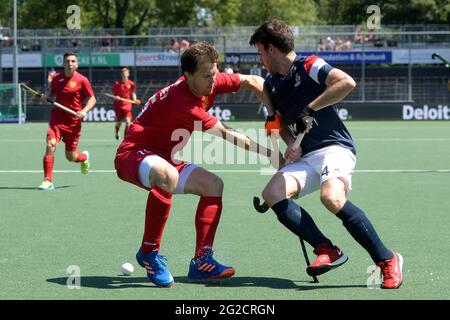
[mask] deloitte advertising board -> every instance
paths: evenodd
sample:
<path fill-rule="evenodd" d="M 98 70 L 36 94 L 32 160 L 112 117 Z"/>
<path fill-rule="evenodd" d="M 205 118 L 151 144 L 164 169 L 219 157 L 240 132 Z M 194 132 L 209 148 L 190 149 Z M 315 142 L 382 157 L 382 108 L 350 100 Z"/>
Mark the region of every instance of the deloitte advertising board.
<path fill-rule="evenodd" d="M 342 120 L 404 120 L 409 121 L 413 120 L 422 121 L 450 120 L 450 108 L 446 105 L 441 104 L 433 106 L 429 105 L 424 105 L 400 104 L 402 103 L 394 104 L 395 103 L 382 104 L 368 103 L 364 104 L 338 104 L 339 115 Z"/>
<path fill-rule="evenodd" d="M 263 118 L 262 112 L 262 108 L 258 105 L 214 105 L 209 111 L 210 114 L 224 121 L 241 120 L 258 120 Z M 111 105 L 96 105 L 86 116 L 84 120 L 86 122 L 111 122 L 115 121 L 115 116 L 114 107 Z M 29 105 L 27 108 L 27 121 L 48 121 L 50 118 L 51 106 L 35 105 Z M 138 115 L 141 109 L 140 107 L 134 107 L 132 111 L 134 119 Z"/>
<path fill-rule="evenodd" d="M 344 103 L 338 105 L 338 111 L 339 117 L 343 120 L 401 120 L 410 121 L 414 120 L 421 121 L 450 121 L 450 107 L 444 104 L 436 105 L 414 105 L 410 104 L 392 103 L 385 104 L 379 103 Z M 214 105 L 208 112 L 223 121 L 244 121 L 263 120 L 265 117 L 263 107 L 259 104 L 223 104 L 219 105 Z M 115 113 L 112 105 L 97 105 L 89 112 L 84 120 L 86 122 L 111 122 L 115 121 Z M 39 105 L 35 106 L 32 105 L 27 107 L 27 121 L 49 121 L 51 108 L 52 107 Z M 141 109 L 140 107 L 133 107 L 133 117 L 137 116 Z"/>

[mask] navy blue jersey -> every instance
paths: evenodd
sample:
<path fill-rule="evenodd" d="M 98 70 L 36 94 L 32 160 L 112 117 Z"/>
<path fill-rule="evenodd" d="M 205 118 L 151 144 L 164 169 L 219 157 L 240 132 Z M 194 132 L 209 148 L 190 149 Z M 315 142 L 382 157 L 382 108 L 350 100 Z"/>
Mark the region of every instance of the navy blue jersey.
<path fill-rule="evenodd" d="M 297 56 L 289 72 L 283 77 L 276 75 L 269 75 L 265 82 L 265 87 L 268 89 L 274 109 L 279 111 L 292 136 L 295 138 L 295 124 L 302 110 L 311 102 L 324 92 L 326 88 L 325 81 L 328 74 L 333 68 L 322 59 L 316 56 L 309 56 L 307 57 Z M 301 144 L 303 155 L 316 150 L 332 145 L 339 145 L 349 149 L 356 155 L 356 152 L 352 138 L 341 119 L 339 119 L 337 105 L 331 105 L 320 110 L 315 113 L 314 117 L 317 123 L 313 127 L 305 136 Z"/>

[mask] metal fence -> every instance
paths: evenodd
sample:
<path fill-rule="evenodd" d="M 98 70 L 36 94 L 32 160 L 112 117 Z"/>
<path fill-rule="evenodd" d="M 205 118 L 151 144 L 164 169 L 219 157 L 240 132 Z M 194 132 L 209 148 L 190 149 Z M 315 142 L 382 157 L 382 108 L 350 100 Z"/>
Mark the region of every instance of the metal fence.
<path fill-rule="evenodd" d="M 361 60 L 347 65 L 334 64 L 344 69 L 348 66 L 359 69 L 355 76 L 358 86 L 345 100 L 352 102 L 433 100 L 450 101 L 450 97 L 446 87 L 448 78 L 448 73 L 417 77 L 413 76 L 413 70 L 417 64 L 430 65 L 438 61 L 432 61 L 428 50 L 450 50 L 450 29 L 448 25 L 406 25 L 404 26 L 386 26 L 382 29 L 373 31 L 358 30 L 355 26 L 306 26 L 292 27 L 294 34 L 297 51 L 305 51 L 319 55 L 330 53 L 344 52 L 361 55 Z M 126 66 L 133 68 L 132 76 L 143 88 L 141 94 L 145 96 L 174 80 L 173 76 L 166 78 L 163 70 L 157 79 L 141 79 L 141 75 L 149 68 L 167 67 L 179 69 L 179 58 L 183 51 L 183 39 L 186 47 L 193 42 L 205 40 L 214 43 L 223 56 L 236 53 L 256 54 L 256 49 L 248 45 L 248 41 L 255 27 L 225 27 L 221 28 L 150 28 L 147 36 L 125 36 L 123 29 L 84 30 L 75 32 L 64 29 L 34 30 L 19 30 L 18 42 L 21 54 L 34 53 L 42 56 L 42 64 L 37 71 L 42 73 L 43 90 L 47 73 L 53 67 L 60 67 L 47 62 L 48 57 L 54 57 L 68 51 L 74 51 L 86 58 L 90 62 L 81 68 L 90 79 L 98 68 L 115 68 Z M 388 69 L 392 61 L 374 63 L 365 59 L 366 52 L 401 52 L 404 58 L 401 64 L 406 67 L 402 74 L 369 76 L 368 70 L 375 67 Z M 225 103 L 253 103 L 258 100 L 251 93 L 242 93 L 221 98 Z M 10 38 L 8 29 L 0 29 L 0 52 L 2 56 L 11 54 Z M 243 72 L 248 72 L 252 68 L 262 70 L 258 62 L 238 65 Z M 0 58 L 0 83 L 7 80 L 7 68 Z M 93 80 L 93 86 L 101 92 L 107 89 L 107 81 Z M 113 59 L 104 65 L 93 63 L 94 57 L 108 57 Z M 140 56 L 156 59 L 164 56 L 165 62 L 139 60 Z M 426 58 L 415 58 L 415 53 L 423 53 Z M 329 40 L 334 43 L 334 47 L 330 47 Z"/>
<path fill-rule="evenodd" d="M 54 49 L 72 47 L 78 48 L 83 47 L 100 47 L 104 49 L 110 47 L 120 51 L 129 46 L 135 46 L 151 48 L 151 50 L 170 50 L 172 41 L 180 41 L 185 40 L 192 42 L 203 40 L 208 40 L 216 44 L 221 51 L 249 52 L 248 40 L 257 26 L 239 26 L 241 27 L 161 28 L 149 28 L 146 36 L 125 36 L 125 30 L 120 28 L 71 30 L 65 29 L 18 29 L 18 47 L 23 51 L 39 51 L 43 49 Z M 343 41 L 348 40 L 353 47 L 358 48 L 364 44 L 378 48 L 384 47 L 397 48 L 419 48 L 450 47 L 450 25 L 383 25 L 378 29 L 368 30 L 357 25 L 324 25 L 292 26 L 297 50 L 315 50 L 320 42 L 320 39 L 325 40 L 329 37 Z M 0 28 L 0 47 L 6 49 L 12 46 L 12 30 L 8 28 Z"/>

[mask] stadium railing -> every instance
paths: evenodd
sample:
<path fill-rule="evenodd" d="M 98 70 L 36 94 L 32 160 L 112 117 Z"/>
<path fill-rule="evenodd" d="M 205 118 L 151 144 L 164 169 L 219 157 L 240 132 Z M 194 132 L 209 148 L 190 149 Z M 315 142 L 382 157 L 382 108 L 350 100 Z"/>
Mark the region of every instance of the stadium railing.
<path fill-rule="evenodd" d="M 18 44 L 30 44 L 37 43 L 42 46 L 35 53 L 43 55 L 43 62 L 46 55 L 53 56 L 69 51 L 73 51 L 87 55 L 101 55 L 105 53 L 117 54 L 137 57 L 139 54 L 147 55 L 151 53 L 168 53 L 171 39 L 194 41 L 205 40 L 213 42 L 223 55 L 234 53 L 256 54 L 255 48 L 249 47 L 248 40 L 255 27 L 248 26 L 244 27 L 200 28 L 151 28 L 146 36 L 124 36 L 124 29 L 102 29 L 82 30 L 77 34 L 64 29 L 19 30 Z M 416 49 L 450 50 L 450 27 L 446 25 L 406 25 L 404 26 L 385 26 L 381 29 L 372 32 L 372 40 L 359 43 L 352 42 L 350 51 L 357 53 L 368 51 L 385 51 L 401 49 L 409 50 L 410 54 Z M 352 66 L 361 68 L 355 77 L 358 81 L 358 86 L 346 100 L 353 101 L 400 101 L 425 100 L 431 98 L 422 85 L 427 83 L 422 77 L 414 78 L 411 73 L 387 77 L 380 76 L 370 77 L 364 71 L 371 64 L 358 62 Z M 319 39 L 331 38 L 335 40 L 348 37 L 354 40 L 356 26 L 350 25 L 328 26 L 301 26 L 293 28 L 298 51 L 318 52 Z M 173 80 L 173 75 L 168 78 L 162 70 L 153 83 L 150 79 L 144 95 L 163 86 Z M 0 29 L 0 54 L 11 54 L 7 29 Z M 254 103 L 257 98 L 245 93 L 226 98 L 244 103 Z M 441 74 L 428 79 L 431 86 L 445 87 L 447 76 Z M 139 83 L 148 82 L 140 76 L 146 71 L 140 71 L 142 64 L 137 63 L 135 58 L 125 64 L 140 73 Z M 102 67 L 90 65 L 80 66 L 88 76 L 92 79 L 93 68 Z M 106 68 L 118 68 L 125 63 L 116 58 L 115 62 L 102 66 Z M 41 79 L 46 79 L 46 73 L 53 66 L 43 63 L 40 69 L 42 73 Z M 93 85 L 99 87 L 101 92 L 107 86 L 101 83 L 101 79 L 93 79 Z M 240 67 L 246 72 L 253 67 L 261 68 L 255 62 Z M 450 100 L 448 90 L 443 90 L 440 99 Z M 178 61 L 182 51 L 180 50 L 172 55 L 172 60 Z M 413 64 L 410 60 L 402 63 L 412 70 Z M 3 67 L 0 59 L 0 80 L 3 80 Z M 369 36 L 368 31 L 361 30 L 361 36 Z M 380 62 L 371 66 L 389 65 L 389 63 Z M 168 67 L 180 70 L 177 63 Z M 76 40 L 76 46 L 73 46 L 72 40 Z"/>

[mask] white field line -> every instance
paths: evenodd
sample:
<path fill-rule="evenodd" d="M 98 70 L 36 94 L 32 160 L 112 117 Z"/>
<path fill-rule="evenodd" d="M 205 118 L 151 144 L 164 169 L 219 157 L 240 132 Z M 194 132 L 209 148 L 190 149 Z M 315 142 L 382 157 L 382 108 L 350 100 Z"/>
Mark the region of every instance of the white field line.
<path fill-rule="evenodd" d="M 0 143 L 28 143 L 26 142 L 33 143 L 40 142 L 45 143 L 45 137 L 42 139 L 0 139 Z M 117 144 L 117 141 L 112 139 L 80 139 L 80 142 L 116 142 Z"/>
<path fill-rule="evenodd" d="M 450 173 L 450 169 L 362 169 L 360 170 L 354 170 L 353 173 Z M 217 173 L 275 173 L 275 170 L 263 169 L 226 169 L 220 170 L 209 170 L 210 172 Z M 0 174 L 3 173 L 16 173 L 20 174 L 25 173 L 42 173 L 44 170 L 0 170 Z M 53 173 L 75 173 L 80 174 L 80 170 L 54 170 Z M 116 170 L 90 170 L 89 173 L 116 173 Z"/>
<path fill-rule="evenodd" d="M 387 138 L 372 138 L 354 138 L 355 142 L 362 141 L 398 141 L 402 142 L 409 141 L 450 141 L 450 137 L 446 138 Z M 40 142 L 45 143 L 45 139 L 0 139 L 0 143 L 33 143 Z M 118 142 L 112 139 L 80 139 L 80 142 L 86 143 L 90 143 L 111 142 L 119 144 Z M 210 143 L 214 141 L 219 138 L 207 139 L 194 138 L 190 140 L 192 141 Z"/>

